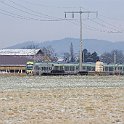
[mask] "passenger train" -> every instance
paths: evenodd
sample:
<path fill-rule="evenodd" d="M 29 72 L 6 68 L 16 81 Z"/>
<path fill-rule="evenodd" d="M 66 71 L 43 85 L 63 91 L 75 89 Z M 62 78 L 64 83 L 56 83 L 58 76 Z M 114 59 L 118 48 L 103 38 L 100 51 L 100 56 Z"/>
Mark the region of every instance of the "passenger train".
<path fill-rule="evenodd" d="M 29 73 L 29 72 L 33 74 L 34 75 L 70 75 L 83 74 L 87 75 L 90 74 L 94 74 L 99 73 L 108 75 L 119 74 L 123 75 L 124 73 L 124 65 L 112 64 L 103 64 L 102 62 L 90 63 L 83 63 L 82 66 L 82 71 L 80 74 L 79 69 L 79 63 L 59 63 L 45 62 L 41 62 L 37 63 L 39 62 L 33 63 L 35 64 L 29 63 L 27 61 L 26 71 L 28 75 Z M 32 68 L 32 72 L 31 70 Z M 29 70 L 30 68 L 30 71 Z"/>

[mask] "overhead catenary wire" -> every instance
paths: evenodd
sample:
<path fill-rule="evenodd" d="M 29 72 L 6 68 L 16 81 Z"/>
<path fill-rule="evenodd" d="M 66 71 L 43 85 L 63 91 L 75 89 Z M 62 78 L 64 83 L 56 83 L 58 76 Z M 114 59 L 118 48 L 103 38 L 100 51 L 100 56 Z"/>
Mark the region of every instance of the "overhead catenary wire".
<path fill-rule="evenodd" d="M 23 10 L 15 7 L 15 6 L 12 6 L 12 5 L 5 3 L 6 2 L 0 1 L 0 3 L 1 3 L 7 6 L 27 14 L 31 15 L 31 16 L 36 16 L 35 18 L 34 17 L 23 16 L 24 15 L 17 14 L 4 10 L 1 9 L 2 12 L 0 13 L 7 16 L 10 16 L 15 18 L 19 18 L 19 19 L 26 19 L 26 20 L 35 20 L 35 21 L 66 21 L 66 20 L 72 20 L 72 19 L 62 19 L 62 18 L 57 19 L 56 17 L 55 19 L 44 19 L 44 18 L 42 19 L 41 16 L 39 16 L 29 12 Z M 37 18 L 36 18 L 37 17 Z"/>
<path fill-rule="evenodd" d="M 21 0 L 23 2 L 33 6 L 37 6 L 47 8 L 51 8 L 64 9 L 73 9 L 71 8 L 75 9 L 73 8 L 77 9 L 80 7 L 76 6 L 62 6 L 50 5 L 42 4 L 38 2 L 37 3 L 35 2 L 36 3 L 26 0 Z M 82 6 L 81 8 L 83 8 Z M 19 0 L 19 1 L 20 1 L 20 0 Z"/>
<path fill-rule="evenodd" d="M 103 20 L 100 17 L 98 17 L 98 15 L 96 16 L 96 18 L 93 18 L 91 19 L 91 18 L 90 19 L 88 14 L 87 20 L 90 20 L 92 22 L 100 26 L 100 27 L 102 27 L 102 29 L 94 29 L 94 28 L 92 28 L 93 30 L 98 31 L 99 30 L 99 32 L 103 32 L 104 33 L 105 32 L 105 33 L 122 33 L 123 30 L 120 30 L 119 27 L 112 25 L 111 23 L 109 23 Z M 65 18 L 67 16 L 65 12 Z M 83 8 L 85 10 L 84 7 Z M 90 27 L 90 26 L 87 26 Z M 91 28 L 90 29 L 91 29 Z"/>
<path fill-rule="evenodd" d="M 4 5 L 19 11 L 28 15 L 29 16 L 18 14 L 16 14 L 5 10 L 1 10 L 2 12 L 0 13 L 7 16 L 11 16 L 11 17 L 25 20 L 29 20 L 42 21 L 63 21 L 67 20 L 71 23 L 75 25 L 77 25 L 74 21 L 74 19 L 65 19 L 57 17 L 51 16 L 47 14 L 41 13 L 43 12 L 38 12 L 29 8 L 26 7 L 21 4 L 17 3 L 12 0 L 0 0 L 0 3 L 4 4 Z M 93 19 L 88 18 L 87 20 L 89 20 L 94 23 L 95 23 L 103 28 L 99 29 L 95 27 L 87 25 L 86 26 L 87 29 L 90 30 L 102 32 L 105 33 L 103 32 L 112 33 L 121 33 L 122 29 L 121 31 L 115 26 L 109 23 L 98 17 L 99 18 Z M 84 10 L 84 7 L 80 7 L 83 8 Z"/>
<path fill-rule="evenodd" d="M 41 18 L 42 17 L 36 14 L 32 13 L 31 13 L 27 11 L 21 9 L 9 4 L 4 1 L 2 1 L 0 0 L 0 3 L 4 4 L 4 5 L 14 9 L 22 12 L 30 15 L 33 16 Z"/>
<path fill-rule="evenodd" d="M 0 12 L 2 15 L 9 16 L 13 18 L 23 19 L 24 20 L 28 20 L 41 21 L 65 21 L 65 19 L 58 20 L 56 19 L 42 19 L 30 17 L 23 16 L 18 14 L 13 13 L 2 9 L 0 9 L 1 12 Z"/>
<path fill-rule="evenodd" d="M 39 12 L 36 11 L 26 7 L 13 1 L 14 0 L 7 0 L 9 1 L 17 6 L 27 10 L 36 14 L 38 14 L 38 17 L 40 15 L 41 16 L 45 16 L 51 19 L 51 18 L 56 19 L 60 19 L 61 20 L 63 18 L 51 16 L 50 15 Z M 66 7 L 69 8 L 74 8 L 72 7 Z M 78 8 L 77 6 L 76 8 Z M 83 8 L 82 6 L 81 8 Z M 71 18 L 71 20 L 72 20 L 72 19 Z"/>
<path fill-rule="evenodd" d="M 10 14 L 12 13 L 8 13 L 7 11 L 7 13 L 4 11 L 0 9 L 0 14 L 14 18 L 22 19 L 26 19 L 26 18 L 19 16 L 15 15 L 17 16 Z M 1 11 L 2 11 L 2 12 L 1 13 Z"/>
<path fill-rule="evenodd" d="M 111 33 L 111 31 L 108 27 L 108 29 L 104 29 L 103 27 L 101 28 L 97 28 L 93 26 L 87 25 L 89 24 L 82 23 L 85 27 L 86 29 L 99 32 L 104 33 Z M 80 25 L 79 26 L 79 21 L 77 20 L 75 20 L 76 22 L 71 21 L 69 22 L 79 27 Z M 88 21 L 89 19 L 90 18 L 86 19 L 82 19 L 85 21 Z M 96 19 L 95 18 L 95 20 L 96 20 Z"/>
<path fill-rule="evenodd" d="M 2 14 L 10 16 L 16 18 L 28 20 L 42 21 L 61 21 L 66 19 L 62 19 L 56 20 L 57 19 L 53 20 L 39 19 L 31 17 L 29 17 L 17 14 L 4 10 L 0 9 L 2 12 Z M 97 31 L 101 32 L 105 32 L 105 31 L 97 29 L 97 28 L 86 25 L 86 28 L 89 30 Z M 71 23 L 78 26 L 78 24 L 76 24 L 76 23 L 71 21 L 73 19 L 70 19 L 70 21 Z M 67 20 L 69 20 L 68 18 Z M 3 12 L 4 12 L 4 13 L 3 14 Z M 84 23 L 84 25 L 85 25 L 85 24 Z"/>
<path fill-rule="evenodd" d="M 85 27 L 87 29 L 91 31 L 94 31 L 102 33 L 108 33 L 108 31 L 103 29 L 99 29 L 95 27 L 88 25 L 84 23 L 82 23 Z M 72 21 L 68 22 L 74 24 L 74 25 L 79 27 L 80 25 L 78 23 Z M 77 20 L 76 19 L 76 21 L 77 21 Z"/>
<path fill-rule="evenodd" d="M 108 31 L 108 33 L 123 33 L 124 29 L 120 29 L 121 28 L 110 23 L 110 22 L 105 21 L 105 19 L 109 19 L 109 20 L 112 20 L 115 21 L 115 19 L 112 19 L 112 18 L 99 14 L 99 16 L 97 15 L 97 17 L 95 18 L 95 21 L 92 19 L 92 21 L 94 21 L 94 23 L 96 23 L 97 24 L 100 25 L 105 28 L 105 27 L 112 30 L 111 31 Z M 83 8 L 84 10 L 87 10 L 86 8 L 83 7 L 80 7 Z M 102 16 L 104 19 L 101 19 Z M 98 23 L 97 21 L 99 21 Z M 90 19 L 90 18 L 87 18 Z M 96 21 L 96 22 L 95 22 Z M 113 31 L 114 30 L 114 31 Z M 104 31 L 103 32 L 104 32 Z"/>
<path fill-rule="evenodd" d="M 27 11 L 25 11 L 16 7 L 2 1 L 0 1 L 0 3 L 1 3 L 7 6 L 22 12 L 32 16 L 34 16 L 38 18 L 31 17 L 27 17 L 34 20 L 45 21 L 63 21 L 68 19 L 61 19 L 63 18 L 55 19 L 57 18 L 53 19 L 41 19 L 41 16 L 31 13 Z"/>
<path fill-rule="evenodd" d="M 106 23 L 107 24 L 96 21 L 98 20 L 89 19 L 90 21 L 102 27 L 102 28 L 106 28 L 108 31 L 108 33 L 121 33 L 121 31 L 116 28 L 112 27 Z"/>
<path fill-rule="evenodd" d="M 24 9 L 36 14 L 36 15 L 40 17 L 44 16 L 48 18 L 49 20 L 49 18 L 52 19 L 50 18 L 59 19 L 61 18 L 50 16 L 50 15 L 39 12 L 36 11 L 26 7 L 13 1 L 14 0 L 8 0 L 8 1 L 17 6 Z"/>
<path fill-rule="evenodd" d="M 110 23 L 109 23 L 98 17 L 97 19 L 101 22 L 107 25 L 108 25 L 113 29 L 121 33 L 123 31 L 118 29 L 120 28 L 116 26 Z"/>

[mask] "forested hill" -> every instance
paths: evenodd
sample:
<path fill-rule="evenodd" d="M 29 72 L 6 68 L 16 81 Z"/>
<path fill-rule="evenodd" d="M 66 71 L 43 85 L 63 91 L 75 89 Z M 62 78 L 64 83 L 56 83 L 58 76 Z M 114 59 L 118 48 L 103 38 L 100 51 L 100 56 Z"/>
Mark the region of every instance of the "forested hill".
<path fill-rule="evenodd" d="M 7 47 L 10 48 L 16 48 L 14 49 L 21 48 L 33 48 L 31 47 L 41 48 L 51 46 L 54 50 L 55 52 L 59 54 L 64 54 L 62 53 L 69 52 L 70 50 L 70 46 L 72 42 L 74 49 L 75 54 L 76 53 L 79 52 L 79 39 L 75 38 L 63 38 L 65 39 L 57 40 L 50 41 L 40 42 L 31 41 L 27 42 L 24 42 L 20 44 L 17 44 L 13 46 Z M 117 42 L 108 41 L 104 40 L 90 39 L 84 39 L 83 46 L 83 48 L 87 49 L 92 52 L 95 51 L 99 54 L 103 53 L 104 52 L 108 52 L 113 50 L 116 49 L 124 51 L 124 43 L 123 41 Z"/>

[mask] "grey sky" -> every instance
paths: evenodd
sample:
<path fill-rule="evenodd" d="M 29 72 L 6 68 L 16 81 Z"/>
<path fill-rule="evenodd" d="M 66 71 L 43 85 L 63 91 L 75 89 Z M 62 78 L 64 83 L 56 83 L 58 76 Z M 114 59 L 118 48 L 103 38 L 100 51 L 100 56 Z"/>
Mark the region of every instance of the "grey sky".
<path fill-rule="evenodd" d="M 97 20 L 94 14 L 90 15 L 90 20 L 88 20 L 86 15 L 84 15 L 83 19 L 83 38 L 87 38 L 89 39 L 93 38 L 100 39 L 104 39 L 109 40 L 114 42 L 117 41 L 124 41 L 124 33 L 116 33 L 114 32 L 123 31 L 124 27 L 124 10 L 123 6 L 124 4 L 124 0 L 0 0 L 0 48 L 2 48 L 26 41 L 44 41 L 64 38 L 67 37 L 74 37 L 78 38 L 79 36 L 79 15 L 75 15 L 75 20 L 71 21 L 38 21 L 41 20 L 47 20 L 52 19 L 52 20 L 60 18 L 64 18 L 64 12 L 67 11 L 79 11 L 81 6 L 83 10 L 88 10 L 99 11 L 99 16 Z M 66 18 L 71 19 L 71 14 L 68 14 Z M 19 19 L 20 17 L 23 18 L 27 18 L 25 19 Z M 38 20 L 33 20 L 36 19 Z"/>

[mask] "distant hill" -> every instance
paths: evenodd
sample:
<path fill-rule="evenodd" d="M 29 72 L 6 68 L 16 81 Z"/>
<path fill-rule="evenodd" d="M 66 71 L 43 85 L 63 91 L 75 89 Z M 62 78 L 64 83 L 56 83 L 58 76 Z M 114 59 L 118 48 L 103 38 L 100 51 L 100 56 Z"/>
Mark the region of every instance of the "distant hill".
<path fill-rule="evenodd" d="M 76 53 L 80 52 L 79 51 L 79 39 L 75 38 L 63 38 L 65 39 L 57 40 L 50 41 L 40 42 L 35 42 L 31 41 L 27 42 L 24 42 L 20 44 L 17 44 L 13 46 L 8 47 L 9 49 L 13 48 L 15 49 L 24 48 L 28 48 L 32 46 L 37 46 L 37 48 L 40 48 L 50 46 L 55 50 L 55 52 L 59 54 L 59 55 L 64 53 L 66 52 L 70 52 L 70 45 L 72 41 L 73 45 L 75 54 Z M 84 48 L 88 49 L 88 51 L 92 52 L 96 51 L 99 55 L 100 54 L 104 52 L 108 52 L 113 50 L 116 49 L 124 51 L 124 42 L 120 41 L 122 42 L 113 42 L 104 40 L 90 39 L 84 39 L 83 45 L 83 49 Z"/>

